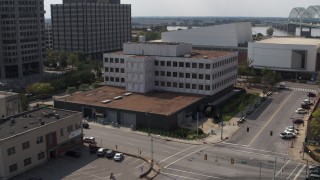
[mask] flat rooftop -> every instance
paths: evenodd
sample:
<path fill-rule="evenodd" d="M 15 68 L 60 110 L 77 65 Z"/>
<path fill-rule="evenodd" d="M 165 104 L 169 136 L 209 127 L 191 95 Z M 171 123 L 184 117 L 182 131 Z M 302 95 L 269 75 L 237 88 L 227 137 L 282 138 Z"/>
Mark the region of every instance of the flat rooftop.
<path fill-rule="evenodd" d="M 42 121 L 45 125 L 48 124 L 62 120 L 67 117 L 69 117 L 80 113 L 78 112 L 74 112 L 66 110 L 57 109 L 49 108 L 44 108 L 36 110 L 25 112 L 18 115 L 13 116 L 9 119 L 5 121 L 0 122 L 0 141 L 3 139 L 34 129 L 40 127 Z M 15 123 L 11 123 L 11 119 L 14 119 Z M 56 117 L 59 116 L 58 118 Z"/>
<path fill-rule="evenodd" d="M 166 115 L 170 115 L 202 99 L 204 96 L 184 94 L 180 93 L 164 92 L 154 92 L 145 94 L 141 94 L 133 93 L 128 96 L 124 96 L 128 92 L 123 88 L 107 86 L 104 86 L 90 91 L 78 93 L 71 96 L 69 96 L 58 99 L 58 101 L 65 101 L 78 104 L 83 104 L 116 109 L 133 111 L 140 112 L 150 112 L 154 114 Z M 114 98 L 119 96 L 123 97 L 118 100 L 114 100 Z M 110 100 L 112 101 L 107 103 L 102 103 L 102 101 L 107 101 Z"/>
<path fill-rule="evenodd" d="M 213 51 L 199 50 L 195 50 L 197 51 L 193 51 L 190 55 L 190 57 L 180 57 L 182 56 L 174 57 L 169 57 L 172 58 L 182 58 L 198 60 L 201 59 L 208 59 L 215 60 L 219 58 L 235 54 L 234 52 L 220 51 Z M 123 51 L 116 51 L 116 52 L 109 53 L 111 54 L 122 55 L 134 58 L 142 58 L 147 56 L 139 55 L 134 55 L 124 54 Z M 156 57 L 164 57 L 162 56 L 153 56 Z"/>
<path fill-rule="evenodd" d="M 4 91 L 0 91 L 0 99 L 12 96 L 17 95 L 19 94 L 11 92 Z"/>
<path fill-rule="evenodd" d="M 303 38 L 297 37 L 279 37 L 275 38 L 272 38 L 259 41 L 254 42 L 256 43 L 271 44 L 276 44 L 293 45 L 312 45 L 319 46 L 320 44 L 320 39 Z"/>

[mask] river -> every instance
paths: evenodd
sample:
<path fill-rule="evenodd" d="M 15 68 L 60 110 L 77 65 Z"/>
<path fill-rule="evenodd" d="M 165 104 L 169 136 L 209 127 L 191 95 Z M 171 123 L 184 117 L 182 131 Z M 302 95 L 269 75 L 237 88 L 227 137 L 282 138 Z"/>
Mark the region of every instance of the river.
<path fill-rule="evenodd" d="M 276 29 L 274 31 L 273 36 L 300 36 L 300 32 L 299 27 L 297 27 L 296 32 L 296 34 L 291 34 L 285 31 L 283 31 Z M 252 34 L 255 34 L 260 33 L 264 35 L 266 35 L 266 30 L 269 28 L 267 27 L 252 27 Z M 169 31 L 174 31 L 180 29 L 187 29 L 187 27 L 183 26 L 168 26 L 167 29 Z M 320 36 L 320 29 L 313 28 L 311 31 L 311 35 L 314 36 Z M 196 28 L 195 26 L 194 28 Z"/>

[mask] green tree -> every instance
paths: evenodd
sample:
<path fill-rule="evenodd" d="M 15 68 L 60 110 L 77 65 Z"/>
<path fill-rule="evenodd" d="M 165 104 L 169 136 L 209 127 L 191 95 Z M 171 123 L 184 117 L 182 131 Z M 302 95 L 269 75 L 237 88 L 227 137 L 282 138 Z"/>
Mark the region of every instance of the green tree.
<path fill-rule="evenodd" d="M 22 111 L 27 111 L 29 106 L 28 101 L 28 100 L 25 94 L 21 93 L 20 96 L 21 105 Z"/>
<path fill-rule="evenodd" d="M 90 89 L 90 86 L 87 84 L 82 84 L 79 86 L 79 90 L 82 91 L 86 91 Z"/>
<path fill-rule="evenodd" d="M 43 98 L 48 96 L 52 93 L 54 89 L 51 85 L 52 84 L 46 83 L 37 83 L 33 84 L 27 87 L 27 92 L 33 94 L 38 95 L 39 98 Z"/>
<path fill-rule="evenodd" d="M 266 30 L 266 34 L 269 36 L 272 36 L 274 32 L 274 29 L 271 27 L 270 27 Z"/>
<path fill-rule="evenodd" d="M 74 53 L 69 53 L 67 58 L 67 62 L 70 66 L 71 64 L 72 69 L 74 69 L 74 67 L 78 60 L 78 56 Z"/>
<path fill-rule="evenodd" d="M 312 134 L 317 136 L 320 135 L 320 109 L 318 109 L 312 113 L 313 119 L 311 121 L 311 130 Z"/>
<path fill-rule="evenodd" d="M 76 92 L 77 91 L 76 87 L 72 86 L 73 87 L 68 87 L 66 91 L 67 94 L 72 94 Z"/>

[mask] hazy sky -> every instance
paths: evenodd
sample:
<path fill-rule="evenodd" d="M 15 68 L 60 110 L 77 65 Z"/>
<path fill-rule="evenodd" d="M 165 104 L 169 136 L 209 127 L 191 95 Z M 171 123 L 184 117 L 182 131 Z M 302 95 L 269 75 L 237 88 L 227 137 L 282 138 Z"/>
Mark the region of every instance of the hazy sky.
<path fill-rule="evenodd" d="M 121 0 L 121 3 L 126 4 L 132 4 L 132 16 L 241 16 L 270 17 L 287 17 L 293 7 L 304 7 L 306 8 L 311 5 L 320 5 L 320 0 Z M 50 4 L 61 4 L 63 0 L 45 0 L 46 17 L 50 17 Z"/>

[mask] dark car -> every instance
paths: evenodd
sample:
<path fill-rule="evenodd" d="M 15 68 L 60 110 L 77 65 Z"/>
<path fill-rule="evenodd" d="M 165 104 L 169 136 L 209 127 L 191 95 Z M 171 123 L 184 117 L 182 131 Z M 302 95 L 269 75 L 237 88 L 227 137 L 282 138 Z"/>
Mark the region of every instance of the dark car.
<path fill-rule="evenodd" d="M 112 150 L 108 150 L 106 153 L 106 157 L 109 159 L 111 159 L 115 156 L 115 152 Z"/>
<path fill-rule="evenodd" d="M 301 108 L 309 110 L 307 109 L 310 109 L 310 105 L 309 105 L 302 103 L 301 106 Z"/>
<path fill-rule="evenodd" d="M 316 97 L 316 94 L 311 92 L 308 92 L 308 97 Z"/>
<path fill-rule="evenodd" d="M 291 121 L 295 124 L 300 124 L 304 123 L 304 120 L 302 119 L 294 119 Z"/>
<path fill-rule="evenodd" d="M 106 155 L 107 149 L 105 148 L 99 148 L 97 152 L 97 156 L 104 157 Z"/>
<path fill-rule="evenodd" d="M 67 151 L 66 154 L 68 156 L 72 157 L 77 158 L 81 157 L 81 153 L 80 152 L 69 150 L 71 151 Z"/>

